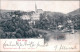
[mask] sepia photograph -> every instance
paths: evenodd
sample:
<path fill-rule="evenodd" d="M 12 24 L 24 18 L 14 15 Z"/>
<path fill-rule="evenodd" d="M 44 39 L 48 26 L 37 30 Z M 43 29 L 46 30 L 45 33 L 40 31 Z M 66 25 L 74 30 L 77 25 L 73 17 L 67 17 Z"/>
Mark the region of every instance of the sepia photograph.
<path fill-rule="evenodd" d="M 54 52 L 59 51 L 68 51 L 68 52 L 72 51 L 79 52 L 80 50 L 80 46 L 79 48 L 80 44 L 79 42 L 80 40 L 80 8 L 79 4 L 80 6 L 80 1 L 78 0 L 77 1 L 71 0 L 72 1 L 66 0 L 67 1 L 63 0 L 49 0 L 51 1 L 47 0 L 29 0 L 31 1 L 27 0 L 0 0 L 0 51 L 20 51 L 24 52 L 25 51 L 56 51 Z M 27 48 L 27 46 L 29 46 L 30 44 L 30 48 Z"/>

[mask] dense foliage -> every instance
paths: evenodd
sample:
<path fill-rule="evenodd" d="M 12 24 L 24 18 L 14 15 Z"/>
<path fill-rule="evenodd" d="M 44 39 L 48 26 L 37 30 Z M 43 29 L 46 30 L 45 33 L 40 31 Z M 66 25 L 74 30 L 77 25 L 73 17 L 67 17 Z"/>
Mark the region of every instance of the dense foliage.
<path fill-rule="evenodd" d="M 20 18 L 21 13 L 17 12 L 14 12 L 12 16 L 15 15 L 15 16 L 10 18 L 10 19 L 5 20 L 7 21 L 1 21 L 0 24 L 1 29 L 0 32 L 1 32 L 0 35 L 1 38 L 30 38 L 35 37 L 33 38 L 38 37 L 39 37 L 39 34 L 37 30 L 33 30 L 30 26 L 27 20 L 24 20 Z"/>
<path fill-rule="evenodd" d="M 80 29 L 80 15 L 79 14 L 77 15 L 71 16 L 73 15 L 68 15 L 60 13 L 46 12 L 42 13 L 44 14 L 40 14 L 40 20 L 36 22 L 35 28 L 46 29 L 58 29 L 58 26 L 61 25 L 63 26 L 62 29 L 69 28 L 67 29 L 71 29 L 73 25 L 74 30 L 75 29 Z M 72 21 L 70 23 L 67 21 Z"/>
<path fill-rule="evenodd" d="M 63 30 L 67 28 L 67 29 L 71 29 L 71 28 L 79 30 L 80 28 L 80 14 L 72 15 L 69 14 L 69 15 L 57 12 L 51 12 L 45 11 L 44 13 L 40 14 L 40 19 L 35 21 L 35 25 L 34 23 L 31 27 L 31 24 L 27 23 L 31 20 L 27 21 L 29 20 L 24 20 L 19 17 L 25 14 L 26 15 L 27 15 L 31 16 L 34 12 L 35 11 L 28 12 L 14 11 L 12 12 L 6 12 L 0 13 L 0 37 L 3 38 L 28 38 L 39 37 L 40 36 L 38 31 L 36 30 L 34 30 L 34 28 L 48 30 L 55 30 L 55 29 L 59 30 L 59 27 L 57 26 L 62 25 L 61 31 L 62 30 Z"/>

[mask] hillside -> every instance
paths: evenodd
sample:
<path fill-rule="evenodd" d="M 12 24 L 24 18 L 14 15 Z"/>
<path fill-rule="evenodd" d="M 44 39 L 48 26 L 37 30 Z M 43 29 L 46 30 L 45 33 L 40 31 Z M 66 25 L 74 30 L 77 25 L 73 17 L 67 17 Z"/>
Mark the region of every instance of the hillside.
<path fill-rule="evenodd" d="M 80 14 L 80 8 L 78 9 L 68 13 L 68 15 L 74 15 L 72 16 L 79 14 Z"/>

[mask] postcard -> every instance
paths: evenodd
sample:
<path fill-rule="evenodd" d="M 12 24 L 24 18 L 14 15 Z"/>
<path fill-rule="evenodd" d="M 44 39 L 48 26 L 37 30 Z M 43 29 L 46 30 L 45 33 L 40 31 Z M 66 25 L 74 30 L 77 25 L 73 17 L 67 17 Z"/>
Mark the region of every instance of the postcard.
<path fill-rule="evenodd" d="M 0 0 L 0 52 L 27 52 L 31 51 L 32 52 L 43 52 L 41 51 L 45 52 L 48 51 L 48 52 L 52 51 L 53 52 L 79 52 L 80 50 L 80 41 L 79 43 L 80 39 L 80 5 L 79 7 L 80 2 L 79 0 L 73 1 L 75 0 Z"/>

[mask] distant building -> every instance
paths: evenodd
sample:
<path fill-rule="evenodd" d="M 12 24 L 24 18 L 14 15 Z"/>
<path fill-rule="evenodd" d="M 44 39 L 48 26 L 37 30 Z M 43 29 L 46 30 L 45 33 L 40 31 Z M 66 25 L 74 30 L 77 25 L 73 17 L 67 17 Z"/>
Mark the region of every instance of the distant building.
<path fill-rule="evenodd" d="M 41 9 L 37 9 L 37 5 L 35 3 L 35 13 L 41 14 L 42 12 L 43 14 L 43 10 Z"/>
<path fill-rule="evenodd" d="M 41 13 L 43 13 L 43 10 L 41 9 L 37 9 L 37 5 L 35 3 L 35 9 L 34 13 L 33 11 L 31 15 L 27 14 L 22 15 L 21 17 L 23 20 L 27 20 L 31 19 L 33 21 L 41 19 L 39 18 Z"/>
<path fill-rule="evenodd" d="M 22 15 L 21 18 L 24 20 L 31 20 L 29 22 L 30 24 L 34 24 L 35 26 L 35 21 L 40 19 L 40 14 L 44 12 L 43 11 L 42 9 L 37 9 L 37 5 L 35 3 L 35 11 L 30 13 L 32 14 L 31 15 L 27 14 Z"/>
<path fill-rule="evenodd" d="M 30 16 L 28 15 L 23 15 L 20 17 L 24 20 L 29 20 L 30 18 Z"/>
<path fill-rule="evenodd" d="M 41 9 L 37 9 L 37 13 L 39 14 L 43 13 L 43 10 Z"/>
<path fill-rule="evenodd" d="M 39 18 L 41 13 L 43 13 L 43 10 L 41 9 L 37 9 L 37 5 L 35 3 L 35 14 L 34 12 L 32 16 L 30 16 L 34 19 L 32 20 L 39 20 L 41 18 Z"/>

